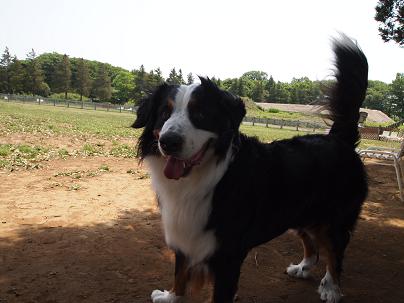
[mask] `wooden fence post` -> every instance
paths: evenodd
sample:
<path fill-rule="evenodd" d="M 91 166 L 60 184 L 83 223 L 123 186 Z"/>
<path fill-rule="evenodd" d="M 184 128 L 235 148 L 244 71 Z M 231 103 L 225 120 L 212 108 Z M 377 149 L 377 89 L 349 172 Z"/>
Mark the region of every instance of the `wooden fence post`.
<path fill-rule="evenodd" d="M 85 108 L 84 107 L 84 101 L 82 101 L 81 104 L 81 109 Z"/>
<path fill-rule="evenodd" d="M 96 110 L 96 103 L 94 103 L 94 110 Z"/>
<path fill-rule="evenodd" d="M 296 127 L 296 131 L 299 131 L 299 121 L 297 121 Z"/>
<path fill-rule="evenodd" d="M 283 125 L 284 121 L 285 120 L 281 119 L 280 129 L 283 129 Z"/>
<path fill-rule="evenodd" d="M 267 117 L 266 122 L 266 127 L 268 128 L 269 119 Z"/>

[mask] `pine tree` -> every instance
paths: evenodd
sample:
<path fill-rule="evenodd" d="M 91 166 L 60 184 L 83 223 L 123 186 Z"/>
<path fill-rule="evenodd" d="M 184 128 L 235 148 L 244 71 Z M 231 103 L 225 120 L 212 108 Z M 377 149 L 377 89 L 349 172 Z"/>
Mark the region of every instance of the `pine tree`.
<path fill-rule="evenodd" d="M 49 87 L 44 81 L 44 76 L 40 64 L 37 59 L 33 48 L 27 55 L 26 64 L 26 91 L 35 95 L 43 95 L 45 96 L 49 94 Z"/>
<path fill-rule="evenodd" d="M 178 82 L 178 76 L 176 71 L 174 67 L 170 72 L 169 76 L 166 80 L 167 83 L 172 85 L 176 85 L 180 84 Z"/>
<path fill-rule="evenodd" d="M 24 85 L 25 71 L 20 61 L 21 60 L 18 60 L 16 56 L 14 56 L 11 64 L 9 70 L 10 83 L 10 87 L 11 93 L 22 93 L 24 89 Z"/>
<path fill-rule="evenodd" d="M 9 71 L 12 60 L 8 47 L 6 47 L 4 52 L 0 60 L 0 91 L 3 92 L 7 93 L 11 93 L 10 80 L 10 78 Z"/>
<path fill-rule="evenodd" d="M 63 92 L 65 95 L 65 99 L 67 99 L 67 94 L 71 84 L 71 71 L 70 62 L 68 57 L 65 53 L 62 60 L 57 64 L 56 68 L 55 85 L 56 83 L 57 92 Z"/>
<path fill-rule="evenodd" d="M 109 75 L 105 64 L 101 64 L 99 68 L 97 74 L 97 76 L 94 83 L 94 88 L 95 94 L 97 98 L 102 101 L 106 101 L 110 99 L 112 95 L 111 79 Z"/>
<path fill-rule="evenodd" d="M 187 76 L 187 85 L 193 84 L 194 82 L 194 78 L 192 74 L 193 73 L 189 73 Z"/>
<path fill-rule="evenodd" d="M 78 61 L 76 79 L 78 88 L 78 92 L 80 95 L 80 101 L 82 101 L 83 94 L 84 96 L 88 96 L 89 93 L 91 88 L 91 82 L 88 65 L 86 63 L 82 57 L 79 62 Z"/>
<path fill-rule="evenodd" d="M 185 82 L 183 78 L 183 74 L 181 69 L 179 69 L 179 71 L 177 75 L 177 83 L 181 85 L 184 84 L 185 84 Z"/>
<path fill-rule="evenodd" d="M 132 96 L 136 103 L 137 102 L 138 102 L 146 96 L 147 92 L 147 86 L 146 88 L 147 80 L 147 74 L 143 65 L 141 65 L 139 69 L 140 70 L 135 70 L 132 72 L 134 75 L 134 87 L 133 91 Z"/>

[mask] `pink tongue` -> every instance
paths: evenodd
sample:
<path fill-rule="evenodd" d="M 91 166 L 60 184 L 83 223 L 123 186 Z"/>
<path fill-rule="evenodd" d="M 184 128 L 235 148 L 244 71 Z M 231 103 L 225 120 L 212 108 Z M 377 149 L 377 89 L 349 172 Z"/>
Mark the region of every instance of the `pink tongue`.
<path fill-rule="evenodd" d="M 171 156 L 168 156 L 168 157 L 164 171 L 165 176 L 169 179 L 175 179 L 177 180 L 183 176 L 185 171 L 184 166 L 184 161 L 182 160 L 177 159 Z"/>

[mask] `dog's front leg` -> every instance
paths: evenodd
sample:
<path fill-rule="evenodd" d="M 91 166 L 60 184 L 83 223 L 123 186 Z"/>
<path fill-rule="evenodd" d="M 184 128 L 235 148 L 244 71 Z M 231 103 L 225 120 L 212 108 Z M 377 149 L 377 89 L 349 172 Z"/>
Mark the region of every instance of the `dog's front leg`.
<path fill-rule="evenodd" d="M 186 292 L 186 288 L 189 277 L 189 273 L 186 258 L 181 252 L 177 251 L 175 253 L 175 274 L 174 285 L 171 291 L 163 290 L 165 291 L 155 290 L 152 292 L 151 297 L 153 303 L 173 303 L 182 302 Z"/>
<path fill-rule="evenodd" d="M 230 256 L 226 255 L 228 256 L 223 256 L 216 259 L 211 264 L 211 269 L 214 275 L 214 283 L 213 298 L 212 303 L 233 303 L 237 292 L 241 266 L 246 255 L 238 256 Z"/>

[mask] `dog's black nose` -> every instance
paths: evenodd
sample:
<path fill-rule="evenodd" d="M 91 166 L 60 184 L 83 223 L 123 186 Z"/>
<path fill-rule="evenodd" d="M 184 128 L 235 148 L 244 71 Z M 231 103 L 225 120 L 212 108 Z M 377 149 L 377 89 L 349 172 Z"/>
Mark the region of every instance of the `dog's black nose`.
<path fill-rule="evenodd" d="M 173 132 L 170 132 L 163 134 L 159 139 L 160 146 L 167 155 L 172 155 L 180 151 L 182 147 L 183 143 L 183 137 L 178 134 Z"/>

